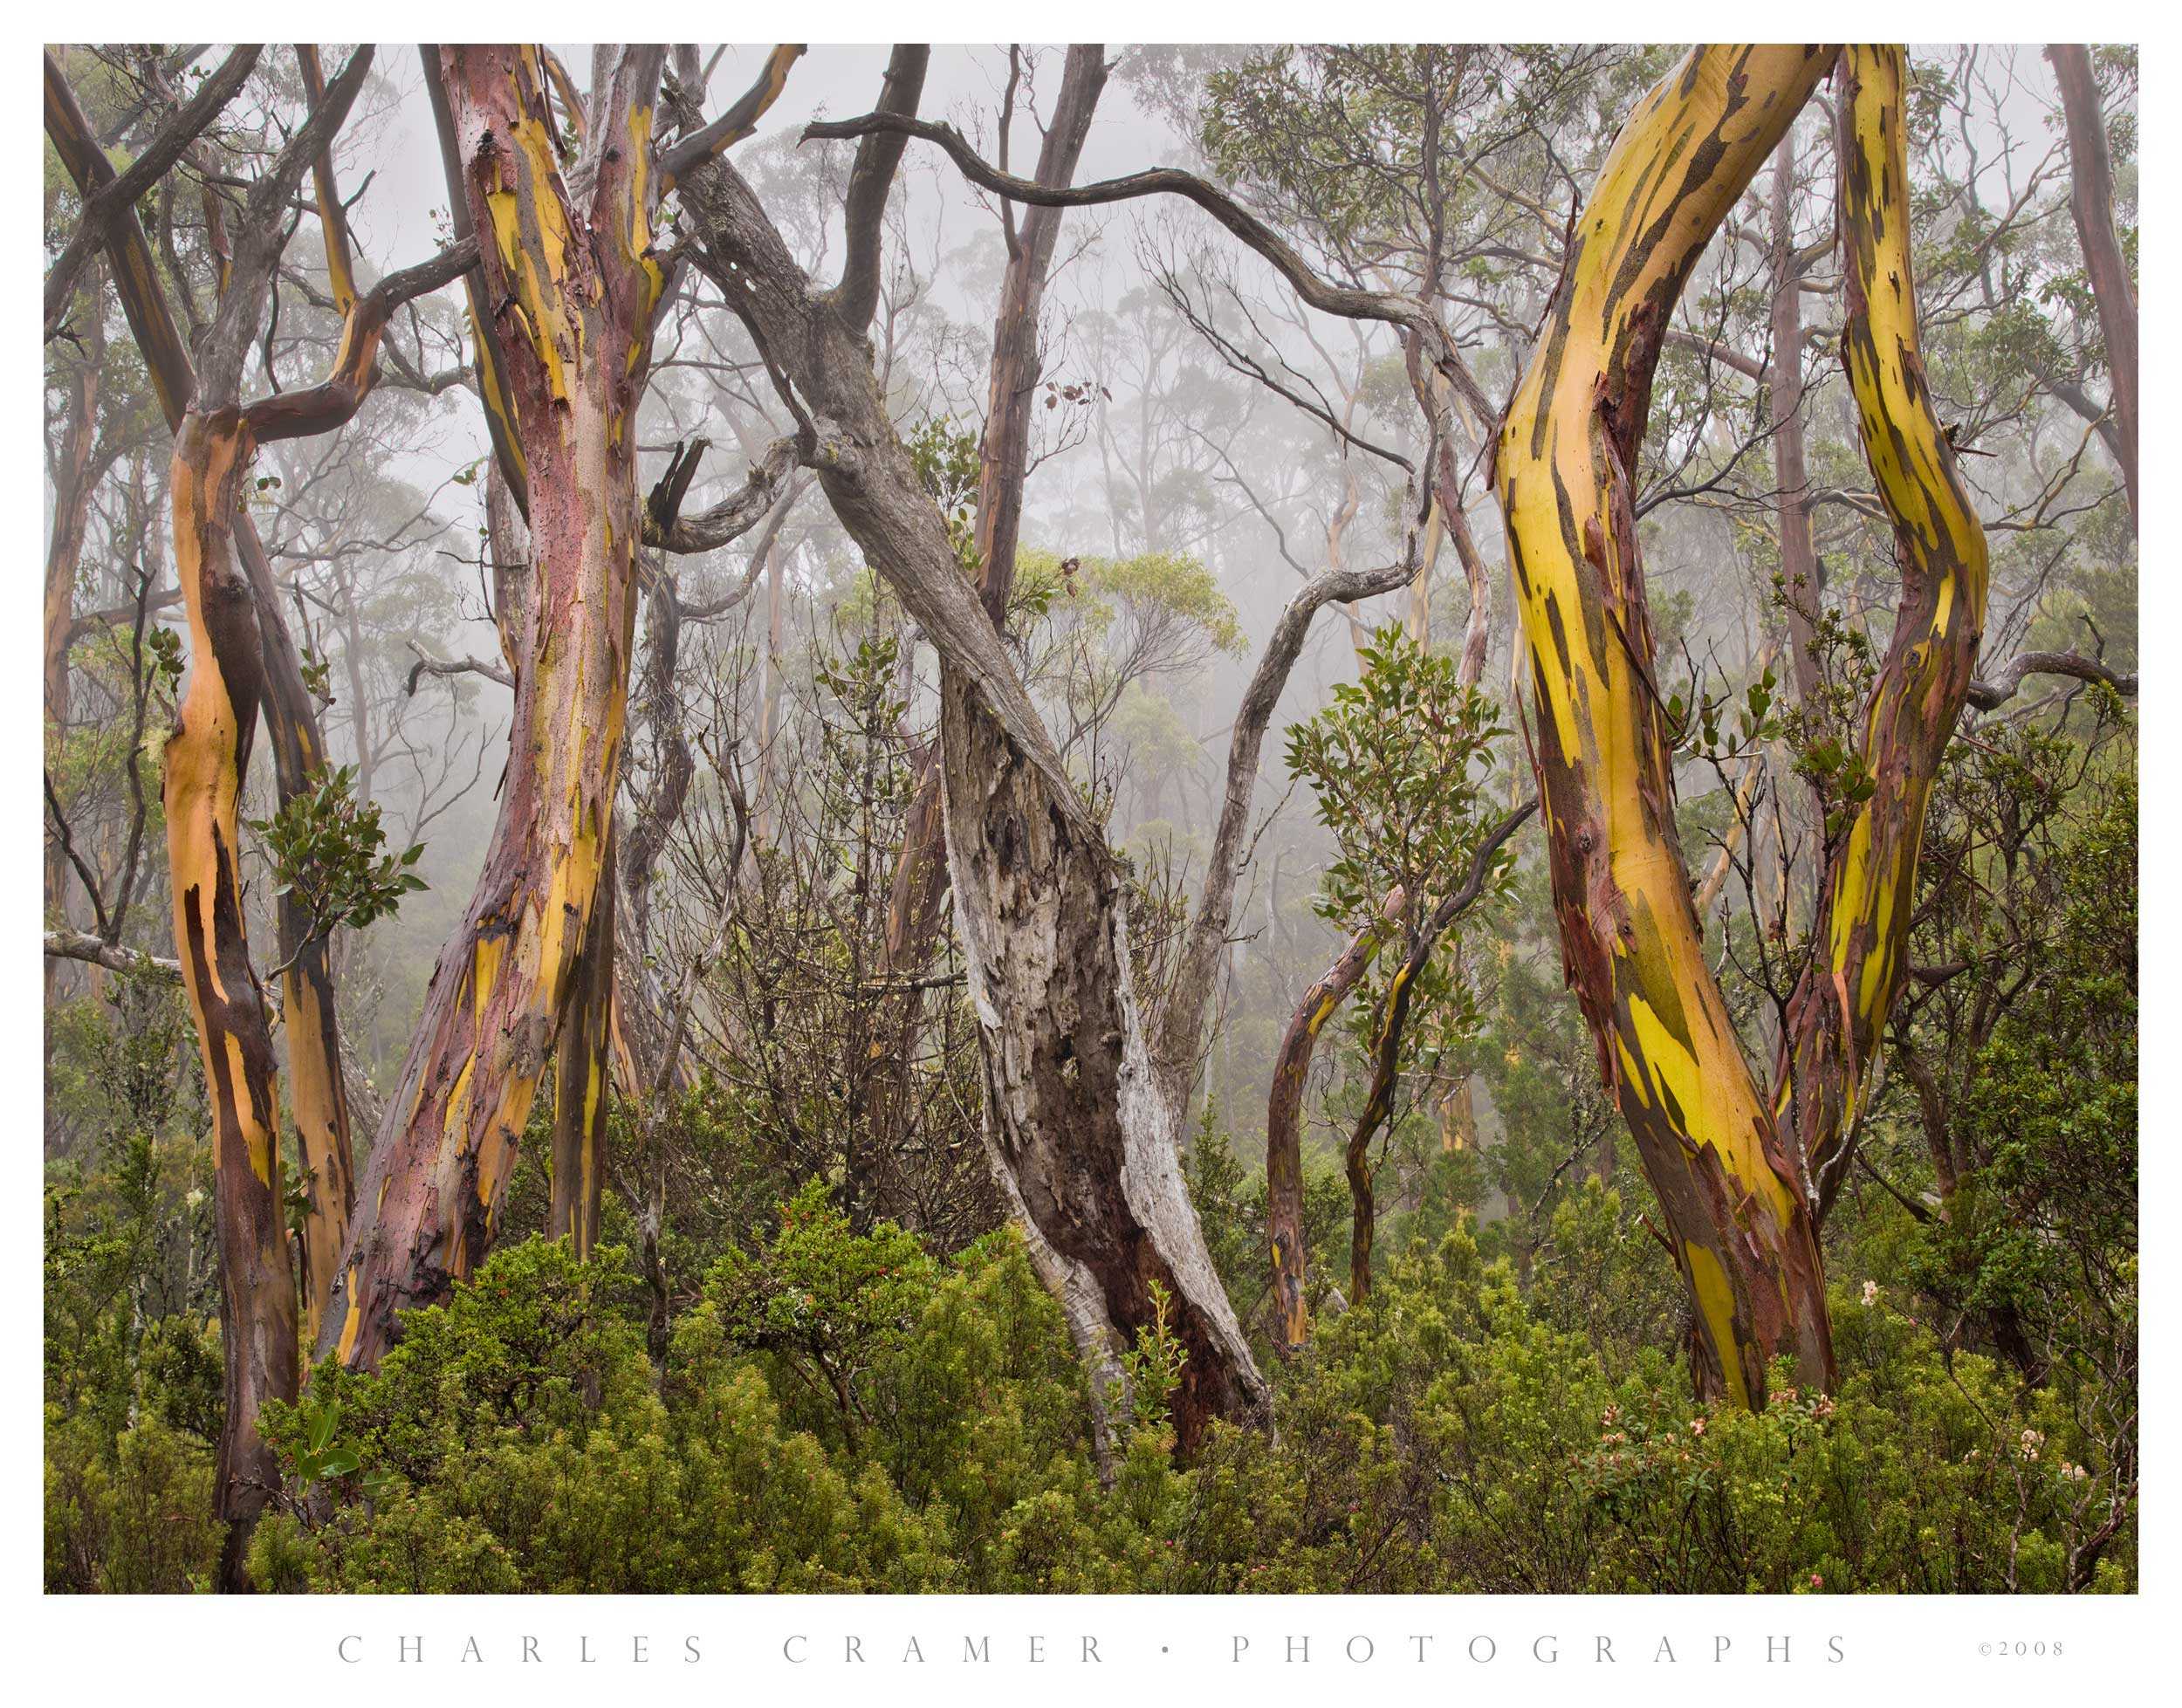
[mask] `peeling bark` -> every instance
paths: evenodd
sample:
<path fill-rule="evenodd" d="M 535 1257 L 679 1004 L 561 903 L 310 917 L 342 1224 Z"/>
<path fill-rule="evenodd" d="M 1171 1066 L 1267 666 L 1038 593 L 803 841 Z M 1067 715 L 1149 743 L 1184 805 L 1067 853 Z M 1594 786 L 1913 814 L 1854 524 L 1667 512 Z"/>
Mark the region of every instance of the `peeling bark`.
<path fill-rule="evenodd" d="M 610 878 L 614 866 L 613 833 L 609 829 L 602 876 L 556 1057 L 554 1122 L 552 1135 L 547 1237 L 569 1238 L 576 1257 L 587 1258 L 597 1239 L 605 1170 L 612 1053 L 611 1025 L 614 987 L 616 886 Z"/>
<path fill-rule="evenodd" d="M 1704 47 L 1692 51 L 1628 120 L 1593 189 L 1536 353 L 1503 423 L 1496 464 L 1535 706 L 1531 726 L 1566 972 L 1666 1218 L 1678 1264 L 1695 1304 L 1691 1362 L 1701 1391 L 1746 1405 L 1763 1404 L 1768 1361 L 1787 1353 L 1808 1386 L 1825 1387 L 1834 1368 L 1814 1219 L 1705 959 L 1677 836 L 1668 722 L 1651 679 L 1653 645 L 1637 550 L 1632 484 L 1661 340 L 1685 282 L 1711 237 L 1835 57 L 1830 47 Z"/>
<path fill-rule="evenodd" d="M 1074 1328 L 1093 1372 L 1122 1348 L 1115 1332 L 1151 1321 L 1154 1281 L 1174 1296 L 1175 1331 L 1189 1355 L 1174 1409 L 1181 1450 L 1193 1452 L 1210 1418 L 1250 1415 L 1266 1399 L 1181 1182 L 1177 1146 L 1178 1110 L 1156 1082 L 1132 986 L 1120 873 L 1098 826 L 1053 811 L 1035 774 L 954 675 L 943 669 L 942 736 L 949 848 L 971 995 L 985 1048 L 990 1141 L 1031 1222 L 1071 1275 L 1095 1288 L 1104 1321 L 1079 1307 Z"/>
<path fill-rule="evenodd" d="M 497 1207 L 541 1074 L 570 1012 L 600 893 L 627 711 L 630 606 L 642 519 L 635 489 L 635 414 L 648 369 L 652 314 L 664 277 L 652 252 L 651 120 L 663 49 L 630 48 L 611 63 L 594 93 L 585 152 L 567 182 L 559 170 L 544 64 L 534 47 L 444 48 L 439 80 L 504 368 L 499 377 L 523 464 L 535 568 L 500 812 L 466 917 L 439 959 L 419 1027 L 367 1170 L 320 1346 L 353 1368 L 370 1368 L 399 1334 L 399 1312 L 436 1300 L 482 1259 L 496 1230 Z"/>
<path fill-rule="evenodd" d="M 1191 1363 L 1175 1410 L 1178 1437 L 1193 1446 L 1214 1415 L 1257 1416 L 1266 1392 L 1211 1263 L 1179 1174 L 1177 1109 L 1160 1094 L 1129 978 L 1125 905 L 1119 870 L 1032 706 L 987 614 L 961 573 L 944 528 L 889 418 L 861 330 L 811 285 L 739 174 L 720 162 L 685 177 L 683 198 L 699 240 L 696 264 L 714 278 L 780 374 L 779 382 L 806 424 L 804 454 L 842 524 L 942 658 L 942 741 L 950 864 L 991 1098 L 987 1139 L 1046 1279 L 1058 1284 L 1099 1389 L 1124 1338 L 1151 1324 L 1149 1282 L 1169 1286 Z"/>
<path fill-rule="evenodd" d="M 177 575 L 189 617 L 192 669 L 178 727 L 167 746 L 164 788 L 176 942 L 211 1094 L 227 1398 L 216 1498 L 229 1530 L 220 1572 L 222 1588 L 242 1588 L 241 1557 L 253 1524 L 280 1479 L 257 1425 L 263 1400 L 294 1396 L 298 1374 L 298 1307 L 285 1226 L 278 1102 L 268 1017 L 250 959 L 241 906 L 238 802 L 261 703 L 268 710 L 283 798 L 304 787 L 323 750 L 262 546 L 240 501 L 244 478 L 261 440 L 316 429 L 283 397 L 244 409 L 239 401 L 246 358 L 262 319 L 281 244 L 283 210 L 309 161 L 326 148 L 360 89 L 372 61 L 368 47 L 358 49 L 299 129 L 248 190 L 238 243 L 223 254 L 220 295 L 192 369 L 131 202 L 108 195 L 116 179 L 55 60 L 45 56 L 45 125 L 65 166 L 99 216 L 118 295 L 175 439 L 170 488 Z M 315 1129 L 346 1158 L 346 1132 L 317 1128 L 317 1118 L 342 1095 L 326 944 L 305 941 L 298 913 L 284 903 L 280 929 L 289 965 L 287 1028 L 307 1159 Z M 305 1250 L 332 1198 L 319 1191 L 315 1171 Z M 359 401 L 371 369 L 366 354 L 348 389 Z M 398 298 L 382 285 L 380 322 Z"/>
<path fill-rule="evenodd" d="M 309 923 L 295 897 L 283 896 L 276 909 L 283 973 L 283 1020 L 303 1160 L 310 1173 L 302 1250 L 306 1315 L 315 1323 L 326 1297 L 353 1199 L 349 1123 L 328 943 L 307 940 Z M 207 395 L 230 402 L 239 389 L 243 353 L 254 336 L 278 251 L 271 209 L 285 201 L 307 161 L 330 179 L 330 143 L 371 64 L 367 52 L 352 58 L 327 99 L 317 80 L 315 55 L 306 59 L 306 81 L 315 90 L 312 117 L 251 196 L 260 212 L 227 270 L 227 285 L 202 353 L 211 372 Z M 225 525 L 255 607 L 256 637 L 262 654 L 261 700 L 271 740 L 279 796 L 284 802 L 309 788 L 325 758 L 325 746 L 266 553 L 247 511 L 237 511 Z M 264 400 L 246 411 L 246 456 L 264 441 L 328 430 L 351 418 L 371 387 L 379 339 L 395 306 L 450 278 L 467 261 L 452 251 L 382 281 L 367 299 L 351 298 L 333 374 L 319 388 Z M 116 291 L 165 418 L 179 434 L 199 381 L 132 204 L 115 200 L 101 216 Z M 90 195 L 114 177 L 58 65 L 48 54 L 45 71 L 47 133 L 79 188 Z M 345 244 L 345 228 L 328 227 L 329 242 Z"/>
<path fill-rule="evenodd" d="M 1015 573 L 1033 413 L 1040 374 L 1040 319 L 1064 209 L 1036 207 L 1024 215 L 1019 230 L 1007 213 L 1008 258 L 994 327 L 986 417 L 980 454 L 974 543 L 979 563 L 979 596 L 996 629 L 1003 629 Z M 919 778 L 890 891 L 885 963 L 889 971 L 919 969 L 927 957 L 937 928 L 945 879 L 945 847 L 940 806 L 937 748 Z M 1074 45 L 1069 48 L 1062 86 L 1044 137 L 1035 175 L 1037 182 L 1063 188 L 1071 182 L 1108 75 L 1101 45 Z M 904 1056 L 913 1053 L 922 1012 L 921 991 L 902 998 L 904 1012 L 897 1026 Z"/>
<path fill-rule="evenodd" d="M 220 1438 L 216 1486 L 216 1513 L 230 1526 L 221 1575 L 230 1588 L 239 1583 L 239 1554 L 251 1526 L 281 1482 L 277 1457 L 257 1432 L 257 1414 L 265 1399 L 294 1400 L 298 1382 L 297 1300 L 282 1203 L 278 1106 L 268 1016 L 250 955 L 241 901 L 237 813 L 264 677 L 250 591 L 235 560 L 230 527 L 248 459 L 248 434 L 231 407 L 211 416 L 188 415 L 175 438 L 172 484 L 176 566 L 188 611 L 193 665 L 177 727 L 167 745 L 164 798 L 173 886 L 175 938 L 196 1026 L 212 1113 L 215 1207 L 220 1258 L 226 1425 Z"/>
<path fill-rule="evenodd" d="M 1848 310 L 1842 351 L 1876 488 L 1894 525 L 1902 589 L 1890 641 L 1866 708 L 1862 762 L 1876 788 L 1830 835 L 1813 937 L 1818 948 L 1791 997 L 1777 1073 L 1775 1107 L 1802 1168 L 1804 1190 L 1822 1215 L 1845 1179 L 1866 1083 L 1890 1011 L 1904 983 L 1917 865 L 1933 778 L 1971 690 L 1985 617 L 1988 557 L 1981 525 L 1931 399 L 1920 356 L 1908 217 L 1910 202 L 1900 119 L 1906 73 L 1900 47 L 1846 48 L 1839 203 Z"/>

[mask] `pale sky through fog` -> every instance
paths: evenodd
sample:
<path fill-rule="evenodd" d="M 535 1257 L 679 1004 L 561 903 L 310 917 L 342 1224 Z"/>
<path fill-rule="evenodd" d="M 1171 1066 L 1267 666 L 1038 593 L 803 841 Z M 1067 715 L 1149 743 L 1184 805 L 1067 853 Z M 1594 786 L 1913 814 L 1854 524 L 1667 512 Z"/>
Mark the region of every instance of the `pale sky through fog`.
<path fill-rule="evenodd" d="M 359 205 L 356 223 L 362 249 L 390 270 L 424 258 L 436 245 L 426 209 L 443 208 L 447 201 L 443 172 L 423 94 L 416 48 L 396 45 L 381 50 L 376 69 L 402 96 L 400 109 L 367 143 L 353 145 L 342 161 L 353 181 L 359 167 L 378 174 Z M 737 153 L 748 151 L 819 116 L 847 118 L 869 110 L 879 93 L 890 47 L 813 46 L 793 66 L 785 91 L 752 138 L 737 145 Z M 981 152 L 992 158 L 990 136 L 1007 72 L 1005 45 L 936 48 L 920 109 L 926 118 L 944 119 L 981 140 Z M 1111 176 L 1163 161 L 1183 143 L 1160 117 L 1142 112 L 1119 79 L 1110 82 L 1082 154 L 1079 181 Z M 930 208 L 935 195 L 944 195 L 950 227 L 963 216 L 982 220 L 976 202 L 950 163 L 943 175 L 930 170 L 944 158 L 930 144 L 912 143 L 905 158 L 910 193 Z M 707 117 L 717 116 L 754 81 L 772 44 L 727 46 L 708 86 Z M 1038 55 L 1038 98 L 1042 111 L 1058 90 L 1062 48 L 1032 49 Z M 1019 170 L 1035 156 L 1039 134 L 1019 111 L 1012 141 Z M 558 44 L 556 48 L 580 82 L 588 81 L 589 47 Z M 962 218 L 961 237 L 969 237 L 969 218 Z"/>
<path fill-rule="evenodd" d="M 340 161 L 343 185 L 366 183 L 353 216 L 361 252 L 373 270 L 389 270 L 425 258 L 443 239 L 447 189 L 415 45 L 382 47 L 374 69 L 396 99 L 371 102 L 372 120 L 350 130 Z M 1087 306 L 1108 307 L 1149 279 L 1136 234 L 1156 228 L 1183 251 L 1203 241 L 1270 302 L 1293 303 L 1287 287 L 1199 211 L 1166 197 L 1070 212 L 1049 298 L 1053 366 L 1069 367 L 1067 321 Z M 998 227 L 991 208 L 933 144 L 910 141 L 898 178 L 908 209 L 906 230 L 925 299 L 961 326 L 990 326 Z M 1978 67 L 2016 145 L 2013 161 L 2001 156 L 1996 133 L 1974 125 L 1986 202 L 2005 207 L 2029 170 L 2056 159 L 2050 75 L 2035 46 L 1982 53 Z M 820 116 L 843 118 L 868 111 L 879 95 L 890 45 L 813 45 L 793 65 L 782 96 L 735 154 L 744 160 Z M 1140 108 L 1133 83 L 1117 74 L 1108 83 L 1076 174 L 1079 183 L 1164 163 L 1188 163 L 1190 144 L 1162 114 Z M 997 158 L 992 133 L 1009 65 L 1005 44 L 934 48 L 920 111 L 959 127 L 988 160 Z M 465 396 L 442 412 L 397 459 L 400 475 L 429 492 L 486 449 L 482 412 Z M 1269 552 L 1217 567 L 1253 632 L 1269 621 L 1287 587 L 1287 572 Z M 727 46 L 712 72 L 703 106 L 715 117 L 755 81 L 772 44 Z M 1029 48 L 1038 109 L 1048 112 L 1060 81 L 1063 48 Z M 1074 483 L 1059 466 L 1033 477 L 1027 497 L 1033 522 Z M 1010 164 L 1026 174 L 1035 159 L 1040 134 L 1019 102 Z M 580 85 L 590 80 L 590 46 L 562 44 L 556 48 Z M 1954 69 L 1955 49 L 1915 48 L 1913 62 Z M 960 403 L 982 403 L 981 376 L 956 375 Z M 830 276 L 840 257 L 838 217 L 821 273 Z M 449 490 L 439 508 L 449 518 L 465 515 L 466 504 Z M 733 470 L 717 459 L 706 478 L 725 478 Z M 975 244 L 973 265 L 953 265 Z"/>
<path fill-rule="evenodd" d="M 375 274 L 423 260 L 443 241 L 443 229 L 431 216 L 448 203 L 445 179 L 414 45 L 381 47 L 374 70 L 400 97 L 394 112 L 347 139 L 340 161 L 342 182 L 352 186 L 372 175 L 353 214 L 360 251 Z M 819 117 L 846 118 L 870 110 L 877 97 L 891 47 L 813 45 L 793 65 L 785 91 L 752 136 L 735 147 L 744 155 Z M 1005 45 L 935 48 L 920 111 L 957 125 L 992 159 L 992 135 L 1008 67 Z M 920 262 L 930 256 L 931 221 L 942 221 L 943 253 L 998 230 L 993 216 L 935 146 L 912 141 L 901 174 Z M 1109 82 L 1079 165 L 1079 182 L 1169 162 L 1186 145 L 1160 116 L 1140 110 L 1129 88 L 1117 77 Z M 1113 297 L 1142 279 L 1132 242 L 1108 243 L 1097 270 L 1066 264 L 1095 230 L 1117 222 L 1127 231 L 1153 203 L 1072 212 L 1053 292 L 1058 305 L 1080 305 L 1088 291 Z M 711 76 L 703 108 L 715 117 L 754 82 L 773 44 L 726 46 Z M 440 423 L 430 462 L 456 466 L 484 448 L 482 415 L 471 408 Z M 1034 48 L 1036 98 L 1041 113 L 1049 109 L 1060 83 L 1063 47 Z M 954 317 L 989 315 L 992 305 L 964 298 L 950 269 L 928 283 L 937 300 Z M 1040 136 L 1019 104 L 1011 163 L 1026 173 L 1035 158 Z M 589 81 L 590 47 L 563 44 L 555 47 L 580 85 Z M 1215 234 L 1218 229 L 1183 209 L 1181 218 Z"/>

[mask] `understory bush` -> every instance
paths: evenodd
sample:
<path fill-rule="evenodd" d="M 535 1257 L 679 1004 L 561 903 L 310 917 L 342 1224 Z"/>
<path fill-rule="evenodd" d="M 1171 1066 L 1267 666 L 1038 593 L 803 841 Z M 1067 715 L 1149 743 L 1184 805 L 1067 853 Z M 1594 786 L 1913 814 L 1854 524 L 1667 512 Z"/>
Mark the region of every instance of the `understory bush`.
<path fill-rule="evenodd" d="M 565 1244 L 535 1238 L 499 1251 L 442 1306 L 416 1312 L 375 1375 L 315 1371 L 300 1401 L 265 1418 L 291 1474 L 249 1557 L 253 1581 L 273 1591 L 1977 1592 L 2133 1589 L 2136 1522 L 2062 1390 L 2024 1388 L 2010 1370 L 1942 1343 L 1876 1286 L 1840 1285 L 1833 1301 L 1842 1377 L 1832 1396 L 1797 1393 L 1785 1368 L 1762 1415 L 1700 1408 L 1681 1359 L 1621 1339 L 1589 1302 L 1645 1256 L 1623 1241 L 1614 1195 L 1590 1185 L 1561 1208 L 1523 1286 L 1507 1257 L 1486 1258 L 1466 1226 L 1396 1256 L 1365 1304 L 1323 1320 L 1311 1346 L 1279 1370 L 1273 1431 L 1218 1428 L 1193 1464 L 1177 1464 L 1165 1428 L 1137 1428 L 1102 1483 L 1093 1455 L 1083 1380 L 1058 1310 L 1006 1231 L 943 1259 L 889 1223 L 859 1234 L 816 1183 L 782 1204 L 764 1237 L 719 1259 L 656 1369 L 646 1351 L 645 1298 L 621 1247 L 577 1261 Z M 209 1448 L 148 1408 L 104 1451 L 96 1416 L 48 1420 L 47 1583 L 54 1588 L 179 1589 L 208 1582 L 220 1537 L 207 1518 Z"/>

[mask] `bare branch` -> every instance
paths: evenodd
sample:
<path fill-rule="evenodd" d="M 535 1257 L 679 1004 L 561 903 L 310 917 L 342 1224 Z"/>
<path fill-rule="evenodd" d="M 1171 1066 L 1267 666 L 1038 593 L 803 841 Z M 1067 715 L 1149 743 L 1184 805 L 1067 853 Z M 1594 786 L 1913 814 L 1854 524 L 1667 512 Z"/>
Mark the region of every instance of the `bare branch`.
<path fill-rule="evenodd" d="M 158 182 L 242 88 L 263 49 L 257 45 L 237 45 L 123 173 L 86 196 L 79 226 L 46 277 L 44 292 L 45 337 L 52 338 L 72 298 L 83 264 L 107 239 L 104 227 L 115 209 L 129 209 Z M 49 53 L 47 76 L 57 76 Z"/>
<path fill-rule="evenodd" d="M 852 171 L 845 204 L 847 253 L 840 282 L 830 294 L 830 304 L 847 326 L 860 332 L 868 326 L 876 308 L 880 281 L 882 224 L 885 208 L 908 134 L 883 123 L 856 134 L 863 137 Z M 896 45 L 886 72 L 879 109 L 869 117 L 913 126 L 930 57 L 929 45 Z"/>
<path fill-rule="evenodd" d="M 657 168 L 662 193 L 672 189 L 679 176 L 697 161 L 710 158 L 751 134 L 758 120 L 781 94 L 791 66 L 806 51 L 805 45 L 781 45 L 773 49 L 757 82 L 718 119 L 683 139 L 660 158 Z M 702 92 L 691 91 L 692 99 Z"/>
<path fill-rule="evenodd" d="M 421 647 L 412 641 L 411 648 L 417 655 L 417 662 L 411 667 L 405 682 L 405 696 L 413 697 L 421 677 L 427 675 L 449 677 L 467 674 L 476 674 L 511 689 L 515 684 L 511 674 L 501 666 L 472 657 L 447 661 L 436 660 L 425 654 Z"/>
<path fill-rule="evenodd" d="M 51 957 L 86 962 L 121 974 L 149 974 L 179 982 L 182 975 L 179 962 L 106 943 L 94 936 L 73 930 L 60 930 L 44 933 L 44 953 Z"/>
<path fill-rule="evenodd" d="M 847 120 L 815 122 L 805 127 L 805 141 L 888 135 L 920 138 L 938 144 L 971 182 L 1010 200 L 1034 206 L 1066 208 L 1101 205 L 1158 195 L 1175 195 L 1194 202 L 1273 266 L 1311 307 L 1343 318 L 1377 320 L 1406 327 L 1428 316 L 1421 302 L 1398 293 L 1374 292 L 1335 285 L 1321 278 L 1285 240 L 1226 193 L 1197 175 L 1175 168 L 1156 168 L 1082 185 L 1044 185 L 999 171 L 982 159 L 953 127 L 882 110 Z"/>
<path fill-rule="evenodd" d="M 677 459 L 653 492 L 644 515 L 644 544 L 676 554 L 694 554 L 711 551 L 733 541 L 760 523 L 774 507 L 783 484 L 798 463 L 796 441 L 786 437 L 774 442 L 751 468 L 744 486 L 730 497 L 692 517 L 679 515 L 680 504 L 707 442 L 700 440 Z M 670 483 L 679 481 L 679 490 L 670 490 Z"/>
<path fill-rule="evenodd" d="M 1211 854 L 1204 888 L 1172 983 L 1152 1024 L 1155 1057 L 1178 1103 L 1196 1066 L 1199 1038 L 1221 950 L 1225 943 L 1266 732 L 1318 611 L 1329 601 L 1347 604 L 1397 590 L 1413 579 L 1416 565 L 1405 562 L 1374 570 L 1323 569 L 1292 597 L 1274 627 L 1245 694 L 1232 729 L 1223 806 Z"/>
<path fill-rule="evenodd" d="M 2031 651 L 2019 655 L 1989 679 L 1973 680 L 1968 691 L 1968 703 L 1980 710 L 1993 710 L 2019 693 L 2026 678 L 2036 675 L 2059 676 L 2103 683 L 2125 697 L 2136 697 L 2139 681 L 2136 676 L 2117 673 L 2100 662 L 2074 652 Z"/>

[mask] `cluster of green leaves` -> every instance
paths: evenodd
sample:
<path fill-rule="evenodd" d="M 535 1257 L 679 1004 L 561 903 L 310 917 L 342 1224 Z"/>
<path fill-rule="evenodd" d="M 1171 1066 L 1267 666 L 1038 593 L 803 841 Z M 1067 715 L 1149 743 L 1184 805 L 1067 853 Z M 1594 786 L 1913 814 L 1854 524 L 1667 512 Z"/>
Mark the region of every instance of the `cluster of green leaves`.
<path fill-rule="evenodd" d="M 1398 623 L 1376 631 L 1363 650 L 1358 680 L 1337 684 L 1325 709 L 1290 727 L 1287 747 L 1287 767 L 1312 787 L 1316 818 L 1334 836 L 1337 853 L 1322 878 L 1317 911 L 1345 933 L 1353 933 L 1378 915 L 1389 894 L 1398 886 L 1406 892 L 1408 917 L 1420 916 L 1427 893 L 1437 895 L 1461 882 L 1493 816 L 1489 794 L 1496 744 L 1505 733 L 1491 698 L 1461 682 L 1458 660 L 1422 648 Z"/>
<path fill-rule="evenodd" d="M 1362 652 L 1358 680 L 1335 686 L 1329 704 L 1289 729 L 1286 757 L 1290 773 L 1311 786 L 1316 817 L 1334 838 L 1335 853 L 1324 869 L 1314 909 L 1347 937 L 1370 928 L 1389 932 L 1394 946 L 1383 950 L 1343 1013 L 1342 1028 L 1357 1047 L 1372 1052 L 1411 937 L 1439 900 L 1463 887 L 1505 804 L 1496 798 L 1496 749 L 1506 735 L 1494 701 L 1462 680 L 1457 658 L 1429 650 L 1396 622 L 1374 632 Z M 1408 1061 L 1465 1049 L 1483 1021 L 1463 928 L 1472 916 L 1443 938 L 1409 992 L 1409 1013 L 1401 1047 Z M 1506 898 L 1515 862 L 1504 853 L 1485 895 L 1492 902 Z M 1393 928 L 1380 924 L 1387 902 L 1398 888 L 1403 900 Z"/>
<path fill-rule="evenodd" d="M 2048 1382 L 2124 1434 L 2136 1396 L 2138 1146 L 2137 792 L 2133 737 L 2119 703 L 2104 688 L 2089 688 L 2060 728 L 1992 720 L 1952 750 L 1935 792 L 1911 953 L 1935 973 L 1897 1015 L 1891 1049 L 1905 1073 L 1879 1101 L 1866 1152 L 1898 1187 L 1945 1212 L 1860 1224 L 1861 1245 L 1890 1242 L 1887 1256 L 1942 1319 L 1988 1333 L 2029 1378 Z"/>
<path fill-rule="evenodd" d="M 1769 667 L 1746 686 L 1739 700 L 1731 692 L 1709 693 L 1694 685 L 1687 701 L 1681 692 L 1670 693 L 1664 706 L 1671 731 L 1698 755 L 1718 764 L 1751 752 L 1778 737 L 1783 730 L 1775 697 L 1779 680 Z"/>
<path fill-rule="evenodd" d="M 941 511 L 958 562 L 965 574 L 974 579 L 982 572 L 982 559 L 975 545 L 976 504 L 980 474 L 979 444 L 976 434 L 958 429 L 949 417 L 930 417 L 905 435 L 904 442 L 919 482 Z"/>
<path fill-rule="evenodd" d="M 404 896 L 428 887 L 414 869 L 424 849 L 419 843 L 396 854 L 386 853 L 380 803 L 361 804 L 354 793 L 354 765 L 324 766 L 310 774 L 306 787 L 285 800 L 271 820 L 248 821 L 262 841 L 276 874 L 278 895 L 295 896 L 309 921 L 308 939 L 320 938 L 341 924 L 360 930 L 396 910 Z"/>

